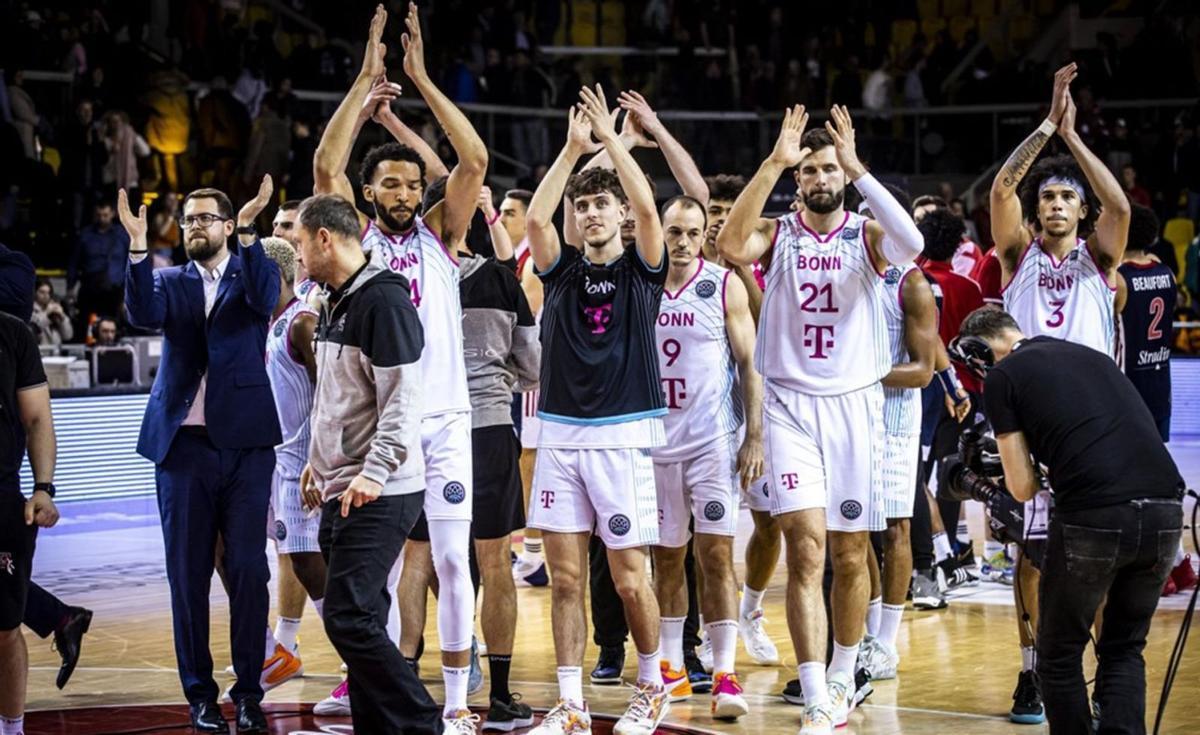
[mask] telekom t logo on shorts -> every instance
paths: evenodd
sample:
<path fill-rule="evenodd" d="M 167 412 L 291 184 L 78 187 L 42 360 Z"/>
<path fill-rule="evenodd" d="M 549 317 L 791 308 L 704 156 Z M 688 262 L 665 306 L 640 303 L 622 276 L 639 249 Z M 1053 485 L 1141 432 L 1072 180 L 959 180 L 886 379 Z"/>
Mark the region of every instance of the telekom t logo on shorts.
<path fill-rule="evenodd" d="M 798 485 L 798 473 L 783 473 L 781 476 L 781 481 L 787 490 L 794 490 Z"/>
<path fill-rule="evenodd" d="M 544 490 L 540 492 L 540 501 L 543 508 L 548 509 L 553 505 L 555 492 L 550 490 Z"/>

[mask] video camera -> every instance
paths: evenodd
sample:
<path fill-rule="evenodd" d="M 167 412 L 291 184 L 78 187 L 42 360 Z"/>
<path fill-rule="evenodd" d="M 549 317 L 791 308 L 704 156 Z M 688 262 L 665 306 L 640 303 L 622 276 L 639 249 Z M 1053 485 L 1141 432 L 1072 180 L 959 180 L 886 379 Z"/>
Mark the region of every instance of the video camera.
<path fill-rule="evenodd" d="M 990 525 L 997 540 L 1003 543 L 1023 543 L 1025 536 L 1025 521 L 1024 504 L 1012 497 L 1004 487 L 1003 472 L 995 439 L 984 434 L 978 425 L 962 432 L 959 438 L 958 452 L 944 457 L 940 462 L 938 493 L 948 499 L 960 501 L 971 499 L 981 502 L 987 507 Z"/>

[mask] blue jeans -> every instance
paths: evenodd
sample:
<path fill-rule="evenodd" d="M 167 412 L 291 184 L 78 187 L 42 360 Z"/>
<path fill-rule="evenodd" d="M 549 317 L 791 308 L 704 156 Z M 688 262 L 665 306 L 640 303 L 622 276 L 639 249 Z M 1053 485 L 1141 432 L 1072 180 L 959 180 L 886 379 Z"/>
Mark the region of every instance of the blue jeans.
<path fill-rule="evenodd" d="M 1038 634 L 1038 668 L 1050 733 L 1093 733 L 1082 660 L 1097 608 L 1107 599 L 1097 647 L 1098 663 L 1095 696 L 1101 708 L 1100 733 L 1145 733 L 1145 668 L 1142 653 L 1164 582 L 1170 571 L 1182 530 L 1182 509 L 1179 500 L 1155 498 L 1075 511 L 1057 511 L 1051 521 L 1040 586 L 1040 618 Z"/>

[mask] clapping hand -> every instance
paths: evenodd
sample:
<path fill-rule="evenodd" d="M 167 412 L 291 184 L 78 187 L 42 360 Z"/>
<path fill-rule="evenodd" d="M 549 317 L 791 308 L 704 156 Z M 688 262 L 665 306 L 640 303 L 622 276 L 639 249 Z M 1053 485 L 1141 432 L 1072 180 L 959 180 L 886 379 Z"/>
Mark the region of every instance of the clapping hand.
<path fill-rule="evenodd" d="M 388 81 L 385 76 L 380 76 L 375 82 L 368 94 L 360 113 L 360 120 L 373 119 L 376 123 L 383 124 L 385 119 L 395 116 L 390 107 L 390 103 L 402 95 L 402 88 L 400 84 Z"/>
<path fill-rule="evenodd" d="M 635 125 L 642 131 L 652 137 L 657 137 L 664 129 L 656 113 L 642 95 L 635 91 L 625 91 L 620 93 L 618 100 L 619 106 L 627 112 L 626 121 L 633 117 Z M 638 143 L 639 147 L 657 147 L 657 145 L 642 135 Z M 622 133 L 626 132 L 623 127 Z"/>
<path fill-rule="evenodd" d="M 808 148 L 801 148 L 801 143 L 808 119 L 808 115 L 803 105 L 796 105 L 786 110 L 780 133 L 769 159 L 785 168 L 792 168 L 811 152 Z"/>
<path fill-rule="evenodd" d="M 408 13 L 405 19 L 406 32 L 402 36 L 402 45 L 405 52 L 403 63 L 403 68 L 407 76 L 415 82 L 428 78 L 424 60 L 423 41 L 420 26 L 420 20 L 416 5 L 410 2 Z"/>
<path fill-rule="evenodd" d="M 834 141 L 835 152 L 839 163 L 850 181 L 854 181 L 866 173 L 866 169 L 857 157 L 855 134 L 848 109 L 842 105 L 835 105 L 830 111 L 831 119 L 825 123 L 825 128 Z"/>
<path fill-rule="evenodd" d="M 596 84 L 594 90 L 585 86 L 580 91 L 580 108 L 591 124 L 593 134 L 603 143 L 614 142 L 619 138 L 616 129 L 616 118 L 620 108 L 609 110 L 601 85 Z"/>
<path fill-rule="evenodd" d="M 265 174 L 255 197 L 248 202 L 242 207 L 237 216 L 237 227 L 243 227 L 252 225 L 257 217 L 265 208 L 270 201 L 273 190 L 273 184 L 270 174 Z"/>
<path fill-rule="evenodd" d="M 603 146 L 592 139 L 593 126 L 590 120 L 583 111 L 581 106 L 572 106 L 568 111 L 568 130 L 567 147 L 572 149 L 579 155 L 590 154 L 596 152 Z"/>
<path fill-rule="evenodd" d="M 147 250 L 146 238 L 148 226 L 147 221 L 147 208 L 144 204 L 140 206 L 139 213 L 135 217 L 130 208 L 126 189 L 121 189 L 118 194 L 118 216 L 130 239 L 130 250 Z"/>
<path fill-rule="evenodd" d="M 373 80 L 377 79 L 386 73 L 384 60 L 386 55 L 386 45 L 381 41 L 387 18 L 387 13 L 382 4 L 378 4 L 371 22 L 360 76 Z"/>

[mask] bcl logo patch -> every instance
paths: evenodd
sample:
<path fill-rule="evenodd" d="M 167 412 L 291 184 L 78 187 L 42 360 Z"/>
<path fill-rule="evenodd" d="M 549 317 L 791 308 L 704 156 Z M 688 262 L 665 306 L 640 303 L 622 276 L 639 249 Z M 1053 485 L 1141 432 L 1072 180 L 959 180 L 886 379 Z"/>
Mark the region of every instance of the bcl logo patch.
<path fill-rule="evenodd" d="M 707 520 L 715 522 L 723 518 L 725 514 L 725 509 L 723 504 L 717 501 L 709 501 L 704 508 L 704 515 Z"/>
<path fill-rule="evenodd" d="M 886 284 L 890 286 L 899 282 L 900 278 L 900 270 L 893 266 L 887 269 L 884 276 Z"/>
<path fill-rule="evenodd" d="M 459 504 L 465 500 L 465 489 L 463 485 L 455 480 L 446 484 L 443 490 L 444 499 L 451 504 Z"/>
<path fill-rule="evenodd" d="M 843 228 L 841 235 L 842 239 L 848 241 L 856 239 L 859 235 L 860 229 L 858 228 Z"/>
<path fill-rule="evenodd" d="M 715 294 L 716 290 L 716 285 L 714 281 L 707 279 L 698 282 L 695 288 L 696 294 L 701 298 L 709 298 Z"/>
<path fill-rule="evenodd" d="M 287 536 L 287 530 L 285 524 L 280 520 L 276 520 L 274 524 L 274 533 L 276 540 L 281 542 L 285 540 Z"/>
<path fill-rule="evenodd" d="M 631 529 L 631 523 L 629 518 L 622 514 L 616 514 L 609 519 L 608 525 L 610 532 L 617 536 L 625 536 Z"/>
<path fill-rule="evenodd" d="M 862 513 L 862 506 L 859 502 L 852 500 L 847 500 L 842 503 L 840 507 L 840 511 L 844 518 L 851 520 L 857 519 Z"/>
<path fill-rule="evenodd" d="M 274 337 L 281 337 L 284 333 L 286 326 L 286 324 L 281 320 L 276 323 L 276 324 L 273 330 Z"/>

